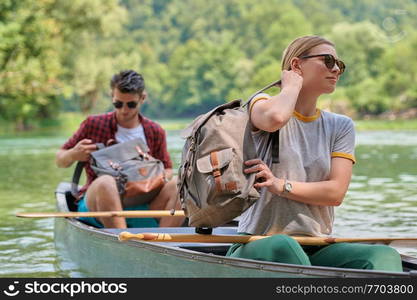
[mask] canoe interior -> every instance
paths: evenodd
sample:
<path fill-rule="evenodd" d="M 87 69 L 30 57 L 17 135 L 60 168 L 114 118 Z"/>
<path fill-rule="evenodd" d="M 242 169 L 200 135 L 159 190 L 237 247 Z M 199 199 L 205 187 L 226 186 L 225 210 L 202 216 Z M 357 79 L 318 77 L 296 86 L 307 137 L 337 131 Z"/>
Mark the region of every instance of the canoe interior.
<path fill-rule="evenodd" d="M 263 269 L 268 269 L 269 267 L 273 269 L 281 268 L 290 270 L 285 274 L 292 274 L 294 268 L 304 274 L 322 274 L 326 277 L 372 277 L 375 273 L 377 277 L 382 277 L 384 273 L 380 272 L 359 270 L 318 267 L 306 267 L 268 262 L 264 262 L 242 259 L 237 259 L 224 257 L 231 244 L 203 243 L 174 243 L 152 242 L 156 247 L 167 248 L 167 243 L 170 249 L 177 249 L 184 252 L 188 257 L 193 256 L 192 253 L 201 253 L 201 259 L 208 261 L 213 261 L 218 257 L 226 261 L 230 268 L 234 265 L 239 267 L 243 265 L 251 268 L 255 265 Z M 85 231 L 89 234 L 107 236 L 117 240 L 118 234 L 126 229 L 117 229 L 111 228 L 97 229 L 89 225 L 84 225 L 80 221 L 72 219 L 62 219 L 57 222 L 65 223 L 79 230 Z M 77 210 L 74 204 L 74 199 L 69 191 L 69 183 L 61 183 L 56 191 L 58 210 L 63 211 Z M 185 227 L 167 228 L 129 228 L 128 231 L 134 233 L 152 232 L 155 233 L 175 233 L 186 234 L 195 233 L 195 227 Z M 397 273 L 403 277 L 417 277 L 417 258 L 402 255 L 403 273 Z M 236 234 L 237 230 L 236 226 L 228 226 L 226 227 L 219 227 L 214 229 L 212 234 Z M 137 244 L 141 244 L 143 248 L 143 242 L 132 241 L 127 243 L 131 245 Z M 388 277 L 392 277 L 393 273 L 385 273 Z M 178 254 L 178 250 L 173 250 L 173 254 Z M 73 245 L 67 245 L 68 248 Z M 154 249 L 160 251 L 159 249 Z"/>
<path fill-rule="evenodd" d="M 170 246 L 191 250 L 204 253 L 207 253 L 224 256 L 227 252 L 231 244 L 219 244 L 211 243 L 213 244 L 199 243 L 169 243 Z M 141 233 L 145 232 L 154 233 L 170 233 L 187 234 L 194 233 L 194 228 L 129 228 L 128 232 L 135 233 Z M 404 271 L 410 271 L 417 270 L 417 258 L 412 257 L 404 255 L 402 255 L 402 262 Z M 236 228 L 227 228 L 222 227 L 215 229 L 214 234 L 237 234 Z M 127 230 L 115 229 L 102 229 L 106 232 L 117 235 L 121 232 Z M 168 243 L 156 243 L 154 244 L 166 244 Z"/>
<path fill-rule="evenodd" d="M 196 251 L 204 253 L 209 253 L 224 256 L 227 252 L 231 245 L 232 244 L 227 244 L 187 243 L 169 243 L 170 246 Z M 129 228 L 128 231 L 132 233 L 141 233 L 145 232 L 156 233 L 165 233 L 190 234 L 195 233 L 195 228 L 186 226 L 181 227 L 169 228 Z M 237 223 L 236 221 L 233 221 L 227 224 L 226 223 L 226 228 L 222 227 L 216 228 L 213 233 L 218 234 L 228 234 L 232 235 L 237 233 L 236 227 Z M 75 203 L 75 199 L 72 195 L 67 186 L 65 186 L 64 191 L 66 203 L 69 211 L 77 211 L 77 206 L 73 203 Z M 123 229 L 107 228 L 103 228 L 102 231 L 107 232 L 111 234 L 117 235 L 121 232 L 127 230 Z M 155 243 L 158 244 L 167 244 L 165 243 Z M 87 226 L 92 226 L 86 223 L 85 223 Z M 79 220 L 79 222 L 84 223 L 83 221 Z"/>

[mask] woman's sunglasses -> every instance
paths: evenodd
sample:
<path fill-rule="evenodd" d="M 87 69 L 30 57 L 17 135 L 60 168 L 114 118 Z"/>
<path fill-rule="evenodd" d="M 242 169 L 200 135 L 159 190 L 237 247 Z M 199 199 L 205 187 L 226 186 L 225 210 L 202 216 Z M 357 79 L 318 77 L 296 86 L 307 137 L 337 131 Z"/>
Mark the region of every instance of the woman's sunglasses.
<path fill-rule="evenodd" d="M 131 102 L 126 102 L 127 107 L 131 109 L 132 109 L 136 108 L 139 102 L 133 101 L 129 101 Z M 122 108 L 124 104 L 123 104 L 124 102 L 117 100 L 118 101 L 112 102 L 114 107 L 117 109 L 121 109 Z"/>
<path fill-rule="evenodd" d="M 346 67 L 343 61 L 336 59 L 333 55 L 329 54 L 316 54 L 318 55 L 313 55 L 301 56 L 300 58 L 304 59 L 308 58 L 319 57 L 324 57 L 324 62 L 326 66 L 329 70 L 332 70 L 334 68 L 335 64 L 337 65 L 340 71 L 340 75 L 345 71 Z"/>

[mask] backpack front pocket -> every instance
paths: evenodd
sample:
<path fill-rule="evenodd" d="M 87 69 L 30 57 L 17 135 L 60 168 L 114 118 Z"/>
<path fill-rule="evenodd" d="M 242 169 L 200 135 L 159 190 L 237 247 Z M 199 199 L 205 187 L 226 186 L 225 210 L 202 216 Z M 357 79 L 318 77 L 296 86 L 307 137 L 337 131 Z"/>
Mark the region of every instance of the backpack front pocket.
<path fill-rule="evenodd" d="M 216 202 L 215 199 L 226 194 L 228 195 L 237 193 L 239 190 L 239 185 L 237 173 L 237 158 L 232 147 L 217 151 L 212 151 L 210 154 L 198 159 L 196 163 L 198 172 L 197 176 L 200 176 L 200 184 L 206 185 L 206 188 L 207 198 L 211 200 L 207 202 Z"/>

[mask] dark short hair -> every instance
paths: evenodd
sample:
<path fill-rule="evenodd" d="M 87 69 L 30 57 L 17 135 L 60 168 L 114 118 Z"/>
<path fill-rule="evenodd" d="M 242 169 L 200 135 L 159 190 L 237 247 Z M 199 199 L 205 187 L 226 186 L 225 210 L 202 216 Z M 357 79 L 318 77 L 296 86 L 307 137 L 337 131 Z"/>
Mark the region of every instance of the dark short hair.
<path fill-rule="evenodd" d="M 122 93 L 138 94 L 141 95 L 145 88 L 144 77 L 143 79 L 142 75 L 132 70 L 124 70 L 112 76 L 110 83 L 110 88 L 111 86 L 112 91 L 116 88 Z"/>

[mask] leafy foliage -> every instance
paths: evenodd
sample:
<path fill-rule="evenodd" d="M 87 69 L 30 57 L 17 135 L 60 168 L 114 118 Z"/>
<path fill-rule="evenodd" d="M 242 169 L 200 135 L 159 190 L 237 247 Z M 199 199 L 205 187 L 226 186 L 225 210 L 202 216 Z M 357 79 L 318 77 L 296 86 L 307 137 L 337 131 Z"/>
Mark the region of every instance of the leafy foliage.
<path fill-rule="evenodd" d="M 238 98 L 245 98 L 264 85 L 279 78 L 281 55 L 287 44 L 298 36 L 314 34 L 321 35 L 335 42 L 339 55 L 349 66 L 336 93 L 324 96 L 321 102 L 331 109 L 343 107 L 347 112 L 361 115 L 378 114 L 391 110 L 401 110 L 417 106 L 416 70 L 417 22 L 417 0 L 391 0 L 328 0 L 318 1 L 296 0 L 211 0 L 22 0 L 1 0 L 0 7 L 0 119 L 12 121 L 20 128 L 27 129 L 39 119 L 53 119 L 60 110 L 78 110 L 86 113 L 106 111 L 109 107 L 108 83 L 112 74 L 127 68 L 138 70 L 145 76 L 149 103 L 144 107 L 145 113 L 155 117 L 176 117 L 193 116 L 206 111 L 218 104 Z"/>

